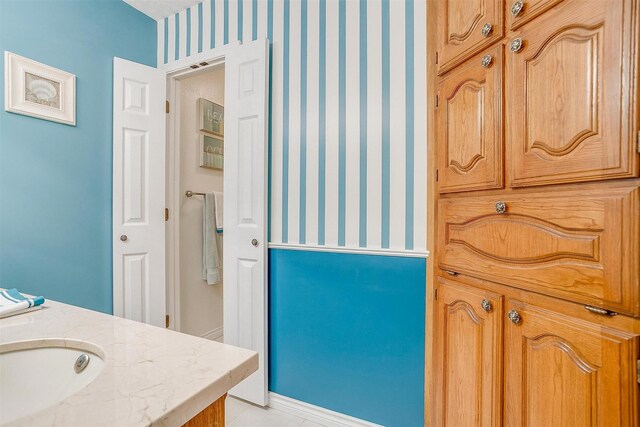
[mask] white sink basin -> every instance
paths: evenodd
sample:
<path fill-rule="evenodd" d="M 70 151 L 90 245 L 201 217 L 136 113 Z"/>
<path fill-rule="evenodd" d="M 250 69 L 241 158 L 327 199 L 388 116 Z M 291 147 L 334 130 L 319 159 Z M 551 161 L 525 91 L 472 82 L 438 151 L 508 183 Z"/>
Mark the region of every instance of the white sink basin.
<path fill-rule="evenodd" d="M 99 347 L 87 342 L 61 339 L 46 339 L 46 340 L 14 342 L 0 345 L 0 425 L 49 407 L 80 391 L 96 378 L 104 366 L 104 352 Z M 75 364 L 84 353 L 90 358 L 83 370 L 79 365 L 76 373 Z"/>

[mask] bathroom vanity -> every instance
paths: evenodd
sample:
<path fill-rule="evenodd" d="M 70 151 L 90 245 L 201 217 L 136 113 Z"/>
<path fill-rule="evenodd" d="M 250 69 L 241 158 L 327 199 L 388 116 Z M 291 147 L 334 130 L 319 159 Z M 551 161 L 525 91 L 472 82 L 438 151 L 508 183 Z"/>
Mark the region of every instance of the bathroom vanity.
<path fill-rule="evenodd" d="M 258 369 L 258 356 L 255 352 L 48 300 L 42 309 L 0 320 L 0 426 L 17 426 L 224 426 L 224 402 L 227 391 Z"/>

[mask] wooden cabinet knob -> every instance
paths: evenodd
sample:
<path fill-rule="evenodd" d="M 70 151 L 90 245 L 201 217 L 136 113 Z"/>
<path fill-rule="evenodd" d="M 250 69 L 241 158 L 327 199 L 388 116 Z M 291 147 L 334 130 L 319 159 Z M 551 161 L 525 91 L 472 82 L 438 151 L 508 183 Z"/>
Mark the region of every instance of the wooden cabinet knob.
<path fill-rule="evenodd" d="M 508 312 L 508 318 L 512 323 L 516 324 L 516 325 L 521 323 L 521 317 L 517 311 L 513 310 L 512 310 Z"/>
<path fill-rule="evenodd" d="M 522 39 L 523 38 L 518 37 L 518 38 L 513 39 L 510 45 L 510 50 L 515 53 L 516 53 L 522 50 L 524 43 Z"/>
<path fill-rule="evenodd" d="M 484 298 L 481 302 L 481 306 L 484 311 L 488 313 L 492 311 L 493 308 L 491 303 L 489 300 L 485 299 Z"/>
<path fill-rule="evenodd" d="M 481 30 L 481 34 L 485 37 L 489 37 L 493 31 L 493 27 L 492 24 L 488 23 L 485 23 L 482 28 Z"/>
<path fill-rule="evenodd" d="M 516 17 L 516 16 L 520 15 L 524 8 L 524 4 L 523 1 L 519 0 L 515 2 L 514 2 L 511 8 L 511 12 L 512 16 Z"/>
<path fill-rule="evenodd" d="M 485 68 L 490 68 L 493 62 L 493 58 L 492 55 L 488 54 L 482 58 L 481 65 Z"/>

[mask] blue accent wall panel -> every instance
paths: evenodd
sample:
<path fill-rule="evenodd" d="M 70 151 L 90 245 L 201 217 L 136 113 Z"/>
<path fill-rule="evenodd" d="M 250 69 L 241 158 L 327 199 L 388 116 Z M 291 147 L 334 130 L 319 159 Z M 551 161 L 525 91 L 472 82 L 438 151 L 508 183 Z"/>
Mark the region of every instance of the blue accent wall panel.
<path fill-rule="evenodd" d="M 112 312 L 112 248 L 111 244 L 112 214 L 112 60 L 116 56 L 152 66 L 156 65 L 156 22 L 119 0 L 91 1 L 42 1 L 0 0 L 0 51 L 7 50 L 74 74 L 77 78 L 76 127 L 0 111 L 0 287 L 15 287 L 22 291 L 108 313 Z M 0 69 L 4 69 L 4 58 L 0 56 Z M 0 100 L 5 87 L 0 84 Z"/>
<path fill-rule="evenodd" d="M 424 375 L 424 332 L 426 260 L 417 258 L 273 249 L 269 251 L 270 285 L 269 366 L 270 372 L 269 389 L 276 393 L 386 426 L 410 427 L 423 425 Z"/>

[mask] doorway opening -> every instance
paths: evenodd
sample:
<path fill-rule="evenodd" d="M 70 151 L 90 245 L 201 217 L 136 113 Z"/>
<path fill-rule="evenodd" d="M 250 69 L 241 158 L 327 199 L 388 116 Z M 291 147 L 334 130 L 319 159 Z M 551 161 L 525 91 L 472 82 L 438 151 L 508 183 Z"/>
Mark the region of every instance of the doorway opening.
<path fill-rule="evenodd" d="M 224 141 L 225 69 L 224 62 L 175 77 L 172 91 L 174 111 L 173 120 L 173 149 L 168 157 L 173 165 L 169 177 L 167 200 L 174 200 L 174 220 L 171 226 L 174 238 L 167 250 L 167 266 L 173 266 L 173 274 L 168 275 L 168 282 L 173 284 L 173 292 L 168 295 L 169 313 L 173 313 L 173 322 L 169 324 L 177 331 L 217 341 L 223 342 L 223 300 L 224 284 L 222 267 L 224 230 L 222 221 L 224 178 Z"/>
<path fill-rule="evenodd" d="M 268 403 L 268 310 L 267 195 L 268 151 L 267 147 L 269 68 L 268 40 L 234 44 L 198 54 L 160 69 L 114 58 L 113 147 L 113 314 L 256 351 L 259 355 L 259 369 L 229 393 L 262 406 Z M 216 254 L 210 256 L 218 263 L 202 262 L 212 253 L 204 249 L 203 195 L 223 193 L 224 205 L 217 210 L 223 212 L 221 236 L 213 225 Z"/>

